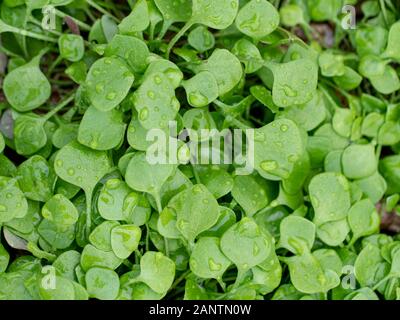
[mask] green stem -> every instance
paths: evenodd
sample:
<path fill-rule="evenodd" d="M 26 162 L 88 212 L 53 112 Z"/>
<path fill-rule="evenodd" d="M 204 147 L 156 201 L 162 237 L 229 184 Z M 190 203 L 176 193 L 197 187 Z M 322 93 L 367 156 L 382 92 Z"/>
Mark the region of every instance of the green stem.
<path fill-rule="evenodd" d="M 68 110 L 62 117 L 65 121 L 70 122 L 72 122 L 72 120 L 74 116 L 78 109 L 76 106 L 74 106 L 69 109 Z"/>
<path fill-rule="evenodd" d="M 120 20 L 102 7 L 98 5 L 98 4 L 91 0 L 86 0 L 87 3 L 94 8 L 103 14 L 106 15 L 110 16 L 112 19 L 119 23 L 120 21 Z"/>
<path fill-rule="evenodd" d="M 86 10 L 84 10 L 87 15 L 89 18 L 93 23 L 97 20 L 96 19 L 93 15 L 91 11 L 87 8 L 84 9 Z"/>
<path fill-rule="evenodd" d="M 56 9 L 55 11 L 56 15 L 62 18 L 64 18 L 68 17 L 72 20 L 80 27 L 84 30 L 86 31 L 90 31 L 91 29 L 91 27 L 85 23 L 75 18 L 68 15 L 63 12 Z"/>
<path fill-rule="evenodd" d="M 161 40 L 164 37 L 170 26 L 170 24 L 165 23 L 165 20 L 162 25 L 162 27 L 157 37 L 157 40 Z"/>
<path fill-rule="evenodd" d="M 179 40 L 190 28 L 193 24 L 193 23 L 190 19 L 183 27 L 171 40 L 168 45 L 166 55 L 167 59 L 169 59 L 169 56 L 171 51 L 174 46 Z"/>
<path fill-rule="evenodd" d="M 71 96 L 59 104 L 48 113 L 47 112 L 46 116 L 43 118 L 45 122 L 57 113 L 71 102 L 75 97 L 75 95 L 73 93 Z"/>
<path fill-rule="evenodd" d="M 150 250 L 150 232 L 149 234 L 150 230 L 147 222 L 145 225 L 146 229 L 146 233 L 145 244 L 146 252 Z"/>
<path fill-rule="evenodd" d="M 388 26 L 388 20 L 386 8 L 384 0 L 379 0 L 380 5 L 383 15 L 386 26 Z"/>
<path fill-rule="evenodd" d="M 164 237 L 165 252 L 166 256 L 170 257 L 169 256 L 169 250 L 168 239 Z"/>
<path fill-rule="evenodd" d="M 58 40 L 51 37 L 50 37 L 40 34 L 26 30 L 11 26 L 7 25 L 8 26 L 8 30 L 7 31 L 32 38 L 40 40 L 45 41 L 56 43 L 58 42 Z"/>
<path fill-rule="evenodd" d="M 58 65 L 62 60 L 63 59 L 60 54 L 53 63 L 52 63 L 47 72 L 48 75 L 51 75 L 53 71 Z"/>
<path fill-rule="evenodd" d="M 85 191 L 86 203 L 86 238 L 88 239 L 91 232 L 91 208 L 92 196 L 92 192 L 90 189 L 90 192 Z"/>
<path fill-rule="evenodd" d="M 393 275 L 389 274 L 388 275 L 378 282 L 372 289 L 373 291 L 374 289 L 374 291 L 378 289 L 380 285 L 381 285 L 385 282 L 394 277 Z"/>
<path fill-rule="evenodd" d="M 41 22 L 34 18 L 35 17 L 30 17 L 29 19 L 29 23 L 30 22 L 40 27 L 42 27 L 42 26 Z M 61 32 L 50 29 L 45 31 L 47 31 L 47 32 L 52 34 L 56 36 L 61 36 L 62 34 Z"/>
<path fill-rule="evenodd" d="M 192 165 L 192 170 L 197 184 L 201 184 L 201 180 L 195 167 L 195 165 Z"/>
<path fill-rule="evenodd" d="M 253 128 L 244 123 L 237 119 L 231 116 L 227 116 L 226 119 L 227 122 L 235 126 L 240 129 L 244 130 L 249 129 L 253 129 Z"/>
<path fill-rule="evenodd" d="M 233 290 L 234 289 L 238 288 L 242 281 L 246 273 L 246 271 L 242 269 L 239 269 L 238 267 L 238 272 L 237 277 L 233 286 Z"/>
<path fill-rule="evenodd" d="M 154 200 L 155 198 L 158 213 L 161 213 L 162 209 L 163 211 L 162 207 L 160 195 L 158 192 L 157 192 L 153 194 Z"/>
<path fill-rule="evenodd" d="M 124 262 L 122 263 L 130 269 L 132 269 L 133 265 L 128 259 L 126 259 L 123 261 Z"/>
<path fill-rule="evenodd" d="M 52 262 L 57 258 L 56 255 L 46 252 L 40 249 L 39 248 L 36 244 L 32 242 L 28 242 L 27 246 L 27 250 L 32 253 L 32 255 L 40 259 L 44 259 L 50 261 L 48 262 Z"/>
<path fill-rule="evenodd" d="M 175 287 L 189 275 L 191 271 L 189 270 L 185 272 L 180 276 L 180 277 L 176 279 L 168 291 L 172 291 Z"/>

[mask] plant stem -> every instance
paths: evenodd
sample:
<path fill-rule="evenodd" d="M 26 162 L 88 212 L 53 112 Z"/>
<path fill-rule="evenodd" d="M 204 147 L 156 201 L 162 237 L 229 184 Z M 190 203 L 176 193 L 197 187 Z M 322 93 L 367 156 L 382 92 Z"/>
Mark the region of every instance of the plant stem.
<path fill-rule="evenodd" d="M 178 41 L 189 29 L 193 24 L 193 23 L 190 19 L 183 27 L 171 40 L 168 45 L 166 55 L 167 59 L 169 59 L 170 52 L 174 46 Z"/>
<path fill-rule="evenodd" d="M 372 289 L 373 291 L 374 289 L 374 291 L 378 289 L 378 287 L 384 283 L 385 282 L 394 277 L 393 275 L 389 274 L 386 276 L 375 285 Z"/>
<path fill-rule="evenodd" d="M 388 20 L 386 8 L 384 0 L 379 0 L 380 5 L 384 19 L 386 26 L 388 26 Z"/>
<path fill-rule="evenodd" d="M 145 244 L 146 252 L 150 250 L 149 248 L 150 246 L 149 242 L 150 234 L 149 235 L 150 230 L 148 224 L 148 223 L 145 224 L 146 230 L 146 235 Z"/>
<path fill-rule="evenodd" d="M 9 31 L 20 35 L 25 36 L 36 39 L 40 40 L 45 41 L 56 43 L 58 42 L 58 40 L 51 37 L 46 36 L 38 33 L 28 31 L 28 30 L 17 28 L 18 27 L 9 26 Z"/>
<path fill-rule="evenodd" d="M 40 259 L 45 259 L 49 261 L 49 262 L 53 262 L 57 257 L 53 254 L 46 252 L 40 249 L 39 248 L 36 244 L 32 242 L 28 242 L 27 246 L 27 250 L 32 253 L 32 255 Z"/>
<path fill-rule="evenodd" d="M 98 4 L 91 0 L 86 0 L 87 3 L 94 8 L 103 14 L 106 15 L 110 16 L 112 19 L 119 23 L 120 21 L 119 19 L 106 10 L 102 7 L 98 5 Z"/>
<path fill-rule="evenodd" d="M 76 94 L 72 94 L 71 96 L 62 102 L 60 103 L 48 113 L 47 112 L 46 116 L 43 118 L 45 122 L 53 116 L 70 103 L 74 99 L 75 95 Z"/>
<path fill-rule="evenodd" d="M 90 192 L 85 191 L 86 203 L 86 239 L 88 239 L 91 232 L 91 210 L 92 194 L 92 190 L 90 190 Z"/>
<path fill-rule="evenodd" d="M 91 27 L 85 23 L 75 18 L 68 15 L 63 12 L 56 9 L 55 11 L 56 15 L 62 18 L 64 18 L 68 17 L 72 20 L 80 27 L 84 30 L 86 31 L 90 31 L 91 29 Z"/>
<path fill-rule="evenodd" d="M 180 276 L 180 277 L 176 279 L 170 288 L 169 291 L 171 291 L 182 281 L 189 275 L 191 271 L 189 270 L 185 272 Z"/>
<path fill-rule="evenodd" d="M 47 72 L 48 76 L 50 76 L 51 75 L 53 71 L 58 65 L 62 60 L 62 58 L 60 54 L 53 63 L 52 63 Z"/>
<path fill-rule="evenodd" d="M 29 22 L 30 22 L 40 27 L 42 27 L 42 24 L 38 20 L 33 17 L 31 17 L 29 18 Z M 48 32 L 56 36 L 61 36 L 62 34 L 61 32 L 50 29 L 49 30 L 45 30 Z"/>

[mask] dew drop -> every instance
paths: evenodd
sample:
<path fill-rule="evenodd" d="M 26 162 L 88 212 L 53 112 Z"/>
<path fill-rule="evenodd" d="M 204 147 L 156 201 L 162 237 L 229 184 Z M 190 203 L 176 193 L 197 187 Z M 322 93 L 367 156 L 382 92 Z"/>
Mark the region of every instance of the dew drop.
<path fill-rule="evenodd" d="M 129 214 L 137 205 L 139 201 L 139 197 L 137 193 L 133 192 L 126 196 L 123 203 L 123 207 L 122 209 L 124 213 L 128 213 Z"/>
<path fill-rule="evenodd" d="M 104 62 L 106 65 L 110 65 L 112 62 L 113 61 L 109 58 L 106 58 L 104 61 Z"/>
<path fill-rule="evenodd" d="M 298 95 L 297 91 L 290 87 L 291 86 L 285 85 L 283 86 L 283 90 L 286 96 L 289 97 L 296 97 Z"/>
<path fill-rule="evenodd" d="M 113 92 L 109 92 L 106 97 L 108 100 L 113 100 L 115 99 L 117 95 L 116 92 L 112 91 Z"/>
<path fill-rule="evenodd" d="M 258 142 L 264 142 L 265 140 L 265 134 L 262 132 L 256 131 L 254 136 L 254 140 Z"/>
<path fill-rule="evenodd" d="M 61 160 L 57 160 L 56 163 L 57 166 L 60 167 L 63 165 L 63 161 Z"/>
<path fill-rule="evenodd" d="M 296 60 L 301 58 L 301 55 L 297 52 L 293 52 L 291 55 L 291 60 Z"/>
<path fill-rule="evenodd" d="M 6 198 L 11 199 L 13 195 L 11 193 L 7 193 L 6 196 Z"/>
<path fill-rule="evenodd" d="M 288 126 L 284 124 L 280 126 L 280 130 L 283 132 L 286 132 L 288 130 Z"/>
<path fill-rule="evenodd" d="M 209 258 L 208 263 L 209 267 L 211 271 L 220 271 L 222 268 L 222 264 L 216 262 L 211 258 Z"/>
<path fill-rule="evenodd" d="M 104 85 L 103 83 L 100 83 L 96 84 L 96 85 L 95 89 L 97 93 L 102 93 L 104 90 Z"/>
<path fill-rule="evenodd" d="M 326 284 L 327 280 L 325 276 L 323 274 L 319 274 L 317 277 L 317 280 L 322 286 Z"/>
<path fill-rule="evenodd" d="M 7 210 L 7 206 L 0 204 L 0 212 L 6 212 Z"/>
<path fill-rule="evenodd" d="M 149 90 L 147 93 L 147 96 L 152 99 L 156 98 L 155 97 L 155 93 L 153 91 Z"/>
<path fill-rule="evenodd" d="M 106 182 L 106 186 L 108 189 L 112 189 L 112 190 L 116 189 L 120 186 L 121 182 L 119 179 L 110 179 Z"/>
<path fill-rule="evenodd" d="M 197 194 L 202 192 L 202 187 L 199 185 L 195 185 L 192 190 L 193 190 L 193 193 Z"/>
<path fill-rule="evenodd" d="M 162 82 L 162 81 L 161 77 L 157 75 L 157 76 L 154 77 L 154 82 L 157 84 L 161 84 Z"/>
<path fill-rule="evenodd" d="M 260 165 L 261 169 L 268 172 L 268 171 L 272 171 L 277 169 L 278 167 L 278 163 L 276 161 L 272 160 L 266 160 L 268 161 L 263 161 Z"/>
<path fill-rule="evenodd" d="M 144 108 L 140 111 L 139 116 L 140 120 L 145 121 L 148 117 L 149 116 L 149 112 L 147 108 L 146 107 Z"/>
<path fill-rule="evenodd" d="M 202 107 L 208 104 L 209 103 L 208 98 L 199 92 L 192 92 L 191 94 L 190 92 L 188 99 L 190 104 L 197 107 Z"/>
<path fill-rule="evenodd" d="M 255 243 L 254 242 L 253 249 L 253 256 L 257 256 L 259 254 L 260 250 L 259 246 Z"/>
<path fill-rule="evenodd" d="M 183 220 L 179 220 L 177 223 L 178 228 L 181 230 L 185 230 L 189 224 L 189 222 L 185 220 L 181 219 Z"/>

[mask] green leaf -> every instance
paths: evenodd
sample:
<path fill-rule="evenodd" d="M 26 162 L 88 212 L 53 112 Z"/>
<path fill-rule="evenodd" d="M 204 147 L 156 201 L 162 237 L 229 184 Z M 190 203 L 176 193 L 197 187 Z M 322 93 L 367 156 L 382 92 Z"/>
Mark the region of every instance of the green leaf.
<path fill-rule="evenodd" d="M 42 214 L 44 218 L 54 222 L 56 224 L 62 226 L 67 226 L 72 225 L 76 223 L 78 219 L 78 212 L 74 205 L 64 196 L 60 194 L 56 194 L 46 202 L 42 208 Z"/>
<path fill-rule="evenodd" d="M 384 57 L 393 59 L 399 62 L 400 60 L 400 47 L 399 42 L 400 22 L 395 22 L 397 23 L 392 24 L 389 31 L 387 46 L 385 51 L 382 55 Z"/>
<path fill-rule="evenodd" d="M 180 107 L 180 103 L 176 98 L 174 89 L 169 82 L 168 78 L 164 73 L 158 72 L 153 72 L 147 76 L 139 88 L 134 94 L 132 98 L 136 109 L 138 113 L 138 118 L 141 125 L 146 129 L 157 128 L 163 129 L 167 127 L 169 121 L 175 119 Z"/>
<path fill-rule="evenodd" d="M 192 0 L 192 16 L 190 20 L 191 24 L 199 23 L 207 26 L 214 29 L 224 29 L 230 26 L 233 22 L 237 14 L 239 5 L 239 0 L 221 0 L 217 2 L 210 0 Z"/>
<path fill-rule="evenodd" d="M 54 187 L 56 179 L 56 175 L 53 168 L 49 166 L 48 162 L 44 158 L 40 156 L 36 155 L 31 157 L 20 165 L 17 170 L 17 178 L 22 190 L 27 198 L 33 200 L 38 201 L 45 202 L 49 200 L 53 194 Z"/>
<path fill-rule="evenodd" d="M 90 107 L 85 113 L 80 123 L 77 139 L 83 145 L 95 150 L 109 150 L 117 147 L 123 140 L 126 128 L 126 125 L 123 121 L 123 114 L 120 110 L 100 111 L 94 107 Z M 107 127 L 107 131 L 103 130 Z"/>
<path fill-rule="evenodd" d="M 173 261 L 167 257 L 160 252 L 147 251 L 142 257 L 140 261 L 140 275 L 138 278 L 156 292 L 162 294 L 166 293 L 171 286 L 173 282 L 175 275 L 175 265 Z"/>
<path fill-rule="evenodd" d="M 336 221 L 340 220 L 346 217 L 351 204 L 350 203 L 350 187 L 348 181 L 343 175 L 336 173 L 322 173 L 315 176 L 311 181 L 309 185 L 309 193 L 311 202 L 315 212 L 314 221 L 315 225 L 318 227 L 327 222 Z"/>
<path fill-rule="evenodd" d="M 351 229 L 353 233 L 353 237 L 350 243 L 355 243 L 356 240 L 362 237 L 370 235 L 378 232 L 380 224 L 380 219 L 375 207 L 372 202 L 368 199 L 364 199 L 354 204 L 350 209 L 348 213 L 348 221 Z"/>
<path fill-rule="evenodd" d="M 42 56 L 41 54 L 34 58 L 28 63 L 15 69 L 6 75 L 4 79 L 3 88 L 6 98 L 13 108 L 20 112 L 26 112 L 38 108 L 49 99 L 51 92 L 50 84 L 46 77 L 42 72 L 39 67 L 40 60 Z"/>
<path fill-rule="evenodd" d="M 196 237 L 202 232 L 210 228 L 217 222 L 219 215 L 219 207 L 216 200 L 204 185 L 198 184 L 185 190 L 176 195 L 167 205 L 167 209 L 173 212 L 176 216 L 176 227 L 179 231 L 189 243 L 193 243 Z"/>
<path fill-rule="evenodd" d="M 96 267 L 88 270 L 85 276 L 85 280 L 87 289 L 89 296 L 101 300 L 112 300 L 116 298 L 119 292 L 120 284 L 118 275 L 112 270 L 101 268 Z"/>
<path fill-rule="evenodd" d="M 278 246 L 285 248 L 297 255 L 302 255 L 305 251 L 310 251 L 313 246 L 315 238 L 316 229 L 314 224 L 310 221 L 304 218 L 296 216 L 288 216 L 281 221 L 280 228 L 280 237 L 279 241 Z"/>
<path fill-rule="evenodd" d="M 342 156 L 342 160 L 343 172 L 345 176 L 351 179 L 358 179 L 367 177 L 373 174 L 377 169 L 377 164 L 375 155 L 375 151 L 373 146 L 369 144 L 365 145 L 352 144 L 344 150 Z"/>
<path fill-rule="evenodd" d="M 239 60 L 231 53 L 225 49 L 215 49 L 210 57 L 199 66 L 197 68 L 198 72 L 204 71 L 208 71 L 213 75 L 217 82 L 219 91 L 219 97 L 227 93 L 233 89 L 239 82 L 241 78 L 243 73 L 241 65 Z"/>
<path fill-rule="evenodd" d="M 266 0 L 251 0 L 241 8 L 236 18 L 235 22 L 238 29 L 243 33 L 248 36 L 257 40 L 259 40 L 265 37 L 271 33 L 279 26 L 280 18 L 279 14 L 275 7 L 271 3 Z"/>
<path fill-rule="evenodd" d="M 293 171 L 295 164 L 303 155 L 305 148 L 302 134 L 298 126 L 293 121 L 286 119 L 278 119 L 261 128 L 255 129 L 254 136 L 254 166 L 258 173 L 263 177 L 270 180 L 276 180 L 287 179 Z"/>
<path fill-rule="evenodd" d="M 207 279 L 210 278 L 217 279 L 221 280 L 224 273 L 228 268 L 231 264 L 230 260 L 221 252 L 220 245 L 219 247 L 220 242 L 219 238 L 209 237 L 202 237 L 197 242 L 194 247 L 192 253 L 190 257 L 190 269 L 196 276 Z"/>
<path fill-rule="evenodd" d="M 299 105 L 307 103 L 313 98 L 316 91 L 318 78 L 318 67 L 313 61 L 306 59 L 300 59 L 290 62 L 279 64 L 268 62 L 266 65 L 272 72 L 274 76 L 273 88 L 272 89 L 273 100 L 276 105 L 284 108 L 293 105 Z"/>
<path fill-rule="evenodd" d="M 74 62 L 81 60 L 83 57 L 85 49 L 84 46 L 84 41 L 82 37 L 78 35 L 70 34 L 64 34 L 59 38 L 58 43 L 61 57 L 69 61 Z"/>
<path fill-rule="evenodd" d="M 14 218 L 23 218 L 28 212 L 28 204 L 26 199 L 23 193 L 20 189 L 18 185 L 17 180 L 6 177 L 0 177 L 0 222 L 2 223 L 10 221 Z"/>
<path fill-rule="evenodd" d="M 114 109 L 127 95 L 134 81 L 134 77 L 128 67 L 120 58 L 114 57 L 108 57 L 97 60 L 91 67 L 87 76 L 86 82 L 87 92 L 91 102 L 99 111 L 108 111 Z"/>
<path fill-rule="evenodd" d="M 211 103 L 218 98 L 219 94 L 218 88 L 218 84 L 213 74 L 207 71 L 202 71 L 190 79 L 182 83 L 182 86 L 185 88 L 188 102 L 193 107 L 204 107 Z"/>
<path fill-rule="evenodd" d="M 122 259 L 127 259 L 138 247 L 141 236 L 141 229 L 134 225 L 122 225 L 114 227 L 111 231 L 111 245 L 112 249 L 116 256 Z"/>
<path fill-rule="evenodd" d="M 262 233 L 260 229 L 254 221 L 250 218 L 245 217 L 226 231 L 221 238 L 221 250 L 237 267 L 239 271 L 238 279 L 241 280 L 241 278 L 246 271 L 264 261 L 268 256 L 273 248 L 272 244 Z"/>
<path fill-rule="evenodd" d="M 247 216 L 252 216 L 258 211 L 264 208 L 275 198 L 276 194 L 276 187 L 271 183 L 265 180 L 257 175 L 253 175 L 245 176 L 239 175 L 234 178 L 233 186 L 232 191 L 232 195 L 238 204 L 242 207 L 245 212 Z"/>
<path fill-rule="evenodd" d="M 149 14 L 147 2 L 144 0 L 138 0 L 135 4 L 130 14 L 122 20 L 118 27 L 119 30 L 122 35 L 134 35 L 138 32 L 144 31 L 148 27 L 150 22 L 149 18 Z"/>

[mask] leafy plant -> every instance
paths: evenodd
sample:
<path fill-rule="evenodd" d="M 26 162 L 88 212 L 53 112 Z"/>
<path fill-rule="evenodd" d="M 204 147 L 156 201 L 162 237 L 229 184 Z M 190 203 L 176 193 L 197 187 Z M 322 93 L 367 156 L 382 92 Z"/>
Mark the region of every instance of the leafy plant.
<path fill-rule="evenodd" d="M 144 299 L 287 300 L 400 300 L 400 250 L 398 217 L 400 213 L 400 14 L 398 1 L 348 1 L 358 9 L 356 29 L 343 29 L 342 0 L 178 0 L 98 1 L 58 0 L 2 0 L 0 7 L 0 70 L 3 91 L 0 97 L 0 300 L 140 300 Z M 43 29 L 44 5 L 55 6 L 55 24 Z M 49 290 L 47 270 L 53 270 L 54 287 Z"/>

